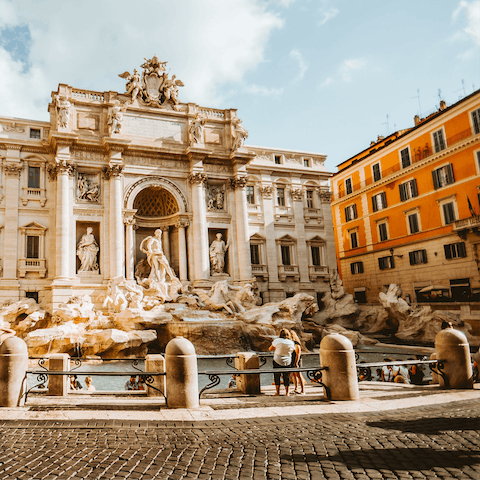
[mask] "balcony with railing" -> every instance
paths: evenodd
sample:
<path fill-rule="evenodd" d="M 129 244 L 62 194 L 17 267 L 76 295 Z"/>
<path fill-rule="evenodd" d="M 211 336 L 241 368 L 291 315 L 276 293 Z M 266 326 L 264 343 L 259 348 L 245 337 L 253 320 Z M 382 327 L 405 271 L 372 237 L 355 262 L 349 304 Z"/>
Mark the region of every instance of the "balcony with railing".
<path fill-rule="evenodd" d="M 46 205 L 46 189 L 42 188 L 37 188 L 23 187 L 22 190 L 21 203 L 22 201 L 23 206 L 27 206 L 29 200 L 35 200 L 39 201 L 42 207 Z"/>
<path fill-rule="evenodd" d="M 439 152 L 433 152 L 431 147 L 427 142 L 424 146 L 415 148 L 412 153 L 411 164 L 417 163 L 432 156 Z M 470 128 L 465 130 L 446 139 L 446 149 L 465 140 L 476 135 Z M 333 196 L 335 201 L 346 196 L 351 195 L 365 187 L 376 183 L 372 177 L 368 177 L 365 181 L 353 184 L 353 192 L 347 195 L 345 191 L 341 190 Z M 403 169 L 400 164 L 396 164 L 388 169 L 381 170 L 381 177 L 378 181 L 387 177 Z"/>
<path fill-rule="evenodd" d="M 19 269 L 18 273 L 21 278 L 25 277 L 27 273 L 37 273 L 41 278 L 45 278 L 47 272 L 46 263 L 46 259 L 26 258 L 19 258 Z"/>
<path fill-rule="evenodd" d="M 297 265 L 278 265 L 278 272 L 279 280 L 282 281 L 286 281 L 287 276 L 288 277 L 293 277 L 295 281 L 299 281 L 299 270 Z"/>
<path fill-rule="evenodd" d="M 252 264 L 252 274 L 257 278 L 263 278 L 264 281 L 268 280 L 268 269 L 267 265 L 257 264 Z"/>

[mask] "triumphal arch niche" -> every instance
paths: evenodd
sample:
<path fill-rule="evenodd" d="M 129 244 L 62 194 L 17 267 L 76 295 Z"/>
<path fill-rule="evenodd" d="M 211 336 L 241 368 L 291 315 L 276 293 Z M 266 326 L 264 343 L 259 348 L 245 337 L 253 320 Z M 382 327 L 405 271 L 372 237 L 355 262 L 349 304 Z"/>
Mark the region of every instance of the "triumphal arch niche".
<path fill-rule="evenodd" d="M 169 270 L 170 289 L 188 287 L 210 288 L 221 279 L 237 285 L 256 280 L 265 301 L 277 301 L 300 291 L 317 294 L 328 290 L 328 268 L 335 265 L 333 233 L 324 155 L 244 146 L 248 133 L 234 109 L 219 110 L 181 101 L 183 82 L 166 67 L 167 63 L 154 56 L 121 74 L 122 91 L 97 92 L 60 84 L 49 105 L 50 121 L 0 119 L 0 295 L 0 299 L 14 300 L 26 295 L 57 305 L 74 296 L 88 294 L 98 307 L 109 289 L 122 288 L 123 282 L 141 282 L 148 274 L 150 249 L 161 248 L 164 256 L 156 274 L 161 276 L 164 268 Z"/>

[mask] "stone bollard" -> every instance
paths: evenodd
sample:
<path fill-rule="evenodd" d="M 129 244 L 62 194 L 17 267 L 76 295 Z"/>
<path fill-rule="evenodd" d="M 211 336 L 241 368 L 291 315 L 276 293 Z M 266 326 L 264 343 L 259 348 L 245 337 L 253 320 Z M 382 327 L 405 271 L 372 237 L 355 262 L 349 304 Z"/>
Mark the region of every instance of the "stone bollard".
<path fill-rule="evenodd" d="M 431 384 L 439 384 L 439 375 L 432 370 L 431 372 L 432 378 Z M 430 360 L 436 360 L 436 354 L 434 353 L 430 355 Z"/>
<path fill-rule="evenodd" d="M 237 375 L 236 380 L 237 388 L 241 393 L 248 394 L 260 394 L 260 374 L 255 374 L 249 375 L 243 374 L 245 375 Z M 238 370 L 259 369 L 259 358 L 257 354 L 248 352 L 240 352 L 236 354 L 235 363 L 235 368 Z"/>
<path fill-rule="evenodd" d="M 145 364 L 145 371 L 158 373 L 165 372 L 165 359 L 162 355 L 158 354 L 147 354 Z M 148 397 L 155 397 L 162 396 L 162 392 L 166 396 L 165 380 L 165 376 L 153 376 L 153 384 L 146 383 L 146 389 Z M 150 386 L 152 386 L 159 390 L 156 390 Z"/>
<path fill-rule="evenodd" d="M 15 336 L 5 339 L 5 341 L 0 345 L 0 407 L 12 407 L 23 406 L 25 402 L 26 382 L 26 372 L 28 368 L 28 349 L 25 341 Z"/>
<path fill-rule="evenodd" d="M 322 371 L 322 381 L 330 391 L 330 396 L 331 400 L 359 400 L 359 394 L 355 355 L 352 343 L 348 338 L 340 334 L 329 334 L 323 338 L 320 344 L 320 362 L 322 367 L 328 367 L 328 370 Z"/>
<path fill-rule="evenodd" d="M 462 389 L 473 388 L 473 373 L 468 342 L 464 333 L 451 327 L 439 331 L 435 338 L 435 349 L 436 359 L 440 361 L 444 360 L 444 367 L 443 371 L 446 377 L 447 382 L 439 375 L 439 383 L 441 387 L 456 389 Z"/>
<path fill-rule="evenodd" d="M 48 391 L 47 395 L 54 396 L 67 396 L 70 388 L 70 380 L 68 375 L 49 375 L 48 387 Z M 70 371 L 70 356 L 67 354 L 56 354 L 49 356 L 49 371 Z"/>
<path fill-rule="evenodd" d="M 198 377 L 196 352 L 193 344 L 182 336 L 177 336 L 167 344 L 165 352 L 166 382 L 168 408 L 195 408 L 199 406 Z"/>

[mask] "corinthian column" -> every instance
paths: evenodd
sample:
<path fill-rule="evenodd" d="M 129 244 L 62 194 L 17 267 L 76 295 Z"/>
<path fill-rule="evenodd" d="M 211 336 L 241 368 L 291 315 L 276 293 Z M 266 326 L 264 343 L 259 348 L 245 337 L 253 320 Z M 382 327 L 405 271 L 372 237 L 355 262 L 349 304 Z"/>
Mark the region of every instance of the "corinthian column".
<path fill-rule="evenodd" d="M 55 280 L 65 280 L 70 278 L 70 234 L 74 227 L 71 217 L 71 199 L 69 193 L 69 177 L 74 173 L 74 167 L 70 164 L 66 158 L 57 157 L 54 165 L 49 168 L 49 173 L 52 179 L 56 177 L 56 231 L 55 235 L 56 259 L 56 263 Z"/>
<path fill-rule="evenodd" d="M 3 283 L 8 280 L 16 282 L 18 266 L 18 214 L 20 174 L 22 169 L 22 164 L 19 159 L 20 147 L 13 150 L 7 150 L 7 162 L 4 166 L 5 178 L 5 209 L 4 252 L 3 251 L 4 260 Z M 25 253 L 22 252 L 19 256 L 24 257 Z"/>
<path fill-rule="evenodd" d="M 124 220 L 126 231 L 126 239 L 125 254 L 126 260 L 126 280 L 134 280 L 134 226 L 136 222 L 135 218 L 133 217 L 126 217 Z"/>
<path fill-rule="evenodd" d="M 110 249 L 110 274 L 111 278 L 124 276 L 125 243 L 124 236 L 124 228 L 122 212 L 122 175 L 123 165 L 112 164 L 104 170 L 105 178 L 109 180 L 110 186 L 110 237 L 109 241 Z"/>
<path fill-rule="evenodd" d="M 207 280 L 209 275 L 209 263 L 208 252 L 209 248 L 208 241 L 208 234 L 206 224 L 206 203 L 204 185 L 207 179 L 206 173 L 194 173 L 189 176 L 189 180 L 191 184 L 192 191 L 193 229 L 194 251 L 194 282 L 198 283 Z"/>
<path fill-rule="evenodd" d="M 246 192 L 246 176 L 238 176 L 235 178 L 230 180 L 231 187 L 235 189 L 235 219 L 237 239 L 238 262 L 239 266 L 240 281 L 242 282 L 251 281 L 252 275 L 248 229 L 248 218 Z"/>

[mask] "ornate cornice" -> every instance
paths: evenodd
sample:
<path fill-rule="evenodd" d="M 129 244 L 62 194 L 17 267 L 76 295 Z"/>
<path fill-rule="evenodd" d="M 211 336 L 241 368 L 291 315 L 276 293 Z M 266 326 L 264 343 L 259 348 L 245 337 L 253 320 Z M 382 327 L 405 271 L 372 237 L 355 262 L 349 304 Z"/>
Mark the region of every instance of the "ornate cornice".
<path fill-rule="evenodd" d="M 232 189 L 242 188 L 246 188 L 245 187 L 247 183 L 247 177 L 245 176 L 237 176 L 237 177 L 229 179 L 229 184 Z"/>
<path fill-rule="evenodd" d="M 262 197 L 268 199 L 272 198 L 272 196 L 274 189 L 272 186 L 264 186 L 266 187 L 262 187 L 260 190 Z"/>
<path fill-rule="evenodd" d="M 208 181 L 208 176 L 204 173 L 193 173 L 188 176 L 188 179 L 190 183 L 191 184 L 204 184 Z"/>
<path fill-rule="evenodd" d="M 121 175 L 124 168 L 124 165 L 113 164 L 106 167 L 104 167 L 103 170 L 104 178 L 108 180 L 112 177 L 117 177 Z"/>
<path fill-rule="evenodd" d="M 65 159 L 56 159 L 55 163 L 49 163 L 47 166 L 47 172 L 51 180 L 53 180 L 57 177 L 58 173 L 67 173 L 71 176 L 73 176 L 75 171 L 75 166 L 71 163 Z"/>
<path fill-rule="evenodd" d="M 23 168 L 23 164 L 16 164 L 6 163 L 4 166 L 5 174 L 8 176 L 14 176 L 19 177 L 20 173 Z"/>
<path fill-rule="evenodd" d="M 290 192 L 293 200 L 296 201 L 302 201 L 303 199 L 303 192 L 301 188 L 292 188 Z"/>
<path fill-rule="evenodd" d="M 320 192 L 319 194 L 321 202 L 326 204 L 330 204 L 332 200 L 332 192 L 326 191 L 328 192 Z"/>

